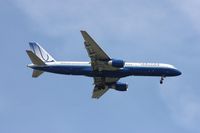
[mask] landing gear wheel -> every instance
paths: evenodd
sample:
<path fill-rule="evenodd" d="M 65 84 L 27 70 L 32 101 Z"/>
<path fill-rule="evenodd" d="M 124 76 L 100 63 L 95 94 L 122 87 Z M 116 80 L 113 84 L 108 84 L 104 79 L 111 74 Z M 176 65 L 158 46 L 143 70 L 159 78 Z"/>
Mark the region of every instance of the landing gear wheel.
<path fill-rule="evenodd" d="M 161 77 L 160 82 L 160 84 L 163 84 L 164 77 Z"/>

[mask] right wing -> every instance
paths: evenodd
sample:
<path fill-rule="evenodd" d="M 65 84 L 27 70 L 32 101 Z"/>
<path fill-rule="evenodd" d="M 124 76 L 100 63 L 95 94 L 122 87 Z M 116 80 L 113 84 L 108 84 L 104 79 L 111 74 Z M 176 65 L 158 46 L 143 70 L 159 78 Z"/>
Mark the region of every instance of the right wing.
<path fill-rule="evenodd" d="M 107 61 L 105 60 L 109 61 L 110 59 L 110 58 L 98 45 L 90 36 L 86 31 L 81 31 L 81 33 L 85 41 L 84 43 L 87 50 L 88 54 L 90 57 L 92 61 L 98 60 Z"/>
<path fill-rule="evenodd" d="M 115 68 L 109 65 L 108 66 L 108 61 L 112 59 L 99 47 L 99 46 L 86 31 L 81 31 L 82 37 L 83 35 L 85 47 L 89 56 L 91 60 L 91 64 L 94 71 L 111 70 L 118 70 L 118 68 Z"/>

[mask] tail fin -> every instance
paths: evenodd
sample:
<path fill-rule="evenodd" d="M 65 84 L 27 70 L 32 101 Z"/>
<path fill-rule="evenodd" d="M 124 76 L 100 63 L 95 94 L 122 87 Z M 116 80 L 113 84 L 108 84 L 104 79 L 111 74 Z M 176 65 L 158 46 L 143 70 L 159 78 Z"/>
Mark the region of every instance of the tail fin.
<path fill-rule="evenodd" d="M 30 42 L 29 44 L 31 49 L 36 56 L 37 54 L 37 58 L 38 57 L 44 62 L 55 62 L 56 60 L 44 49 L 37 43 L 35 42 Z"/>
<path fill-rule="evenodd" d="M 55 62 L 55 59 L 45 50 L 38 44 L 35 42 L 30 42 L 29 44 L 32 51 L 28 50 L 26 51 L 29 57 L 34 65 L 47 65 L 44 63 L 51 62 Z M 39 77 L 43 72 L 44 71 L 37 70 L 33 70 L 32 77 Z"/>
<path fill-rule="evenodd" d="M 31 51 L 30 50 L 26 50 L 27 53 L 29 57 L 33 64 L 38 65 L 45 65 L 44 61 L 42 60 L 36 55 Z"/>

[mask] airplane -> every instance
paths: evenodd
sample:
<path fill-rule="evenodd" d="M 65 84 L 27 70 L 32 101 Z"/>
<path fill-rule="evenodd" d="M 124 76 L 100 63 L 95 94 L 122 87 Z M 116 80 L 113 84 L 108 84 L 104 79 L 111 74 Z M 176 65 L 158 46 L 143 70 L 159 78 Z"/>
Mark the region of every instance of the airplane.
<path fill-rule="evenodd" d="M 94 87 L 92 97 L 98 99 L 105 93 L 110 89 L 113 89 L 119 91 L 128 91 L 128 84 L 118 82 L 120 78 L 123 78 L 129 76 L 156 76 L 160 77 L 160 84 L 163 84 L 163 80 L 167 77 L 178 76 L 182 74 L 179 70 L 172 65 L 168 64 L 158 63 L 136 63 L 126 62 L 123 60 L 110 58 L 104 51 L 86 31 L 81 31 L 84 40 L 84 44 L 91 61 L 87 62 L 56 61 L 49 53 L 36 42 L 30 42 L 29 44 L 31 50 L 26 50 L 29 57 L 33 64 L 28 64 L 27 66 L 33 69 L 32 77 L 36 78 L 40 76 L 44 72 L 49 72 L 58 74 L 73 75 L 81 75 L 91 77 L 93 77 L 94 83 Z"/>

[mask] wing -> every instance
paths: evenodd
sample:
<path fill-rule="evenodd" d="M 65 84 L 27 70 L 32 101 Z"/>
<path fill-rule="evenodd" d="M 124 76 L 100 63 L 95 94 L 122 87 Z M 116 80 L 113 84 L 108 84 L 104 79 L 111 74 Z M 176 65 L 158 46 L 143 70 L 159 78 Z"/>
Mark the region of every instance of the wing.
<path fill-rule="evenodd" d="M 98 77 L 94 77 L 94 82 L 95 86 L 93 90 L 92 98 L 94 98 L 99 99 L 102 95 L 108 91 L 108 88 L 109 90 L 108 84 L 112 84 L 116 83 L 119 79 L 120 78 L 110 78 Z"/>
<path fill-rule="evenodd" d="M 110 58 L 99 46 L 86 31 L 81 31 L 81 33 L 83 37 L 85 42 L 84 41 L 85 47 L 89 56 L 91 60 L 91 63 L 93 70 L 97 71 L 108 70 L 118 70 L 118 69 L 113 67 L 109 65 L 108 66 L 108 61 L 111 60 Z"/>
<path fill-rule="evenodd" d="M 81 33 L 83 37 L 85 42 L 84 43 L 86 49 L 89 56 L 91 60 L 91 64 L 94 71 L 111 70 L 118 70 L 118 68 L 113 67 L 109 65 L 108 66 L 108 61 L 112 59 L 99 47 L 99 46 L 86 31 L 81 31 Z M 94 77 L 94 82 L 95 86 L 93 91 L 92 98 L 100 98 L 103 94 L 107 92 L 109 88 L 109 85 L 116 83 L 119 79 L 120 78 L 116 78 L 100 77 Z"/>
<path fill-rule="evenodd" d="M 104 93 L 108 91 L 109 88 L 105 86 L 95 86 L 93 90 L 92 98 L 94 98 L 99 99 Z"/>
<path fill-rule="evenodd" d="M 88 53 L 92 61 L 93 60 L 107 60 L 107 61 L 111 59 L 109 57 L 98 45 L 90 36 L 86 31 L 81 31 L 83 37 L 85 41 L 84 43 Z"/>

